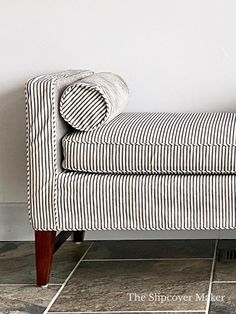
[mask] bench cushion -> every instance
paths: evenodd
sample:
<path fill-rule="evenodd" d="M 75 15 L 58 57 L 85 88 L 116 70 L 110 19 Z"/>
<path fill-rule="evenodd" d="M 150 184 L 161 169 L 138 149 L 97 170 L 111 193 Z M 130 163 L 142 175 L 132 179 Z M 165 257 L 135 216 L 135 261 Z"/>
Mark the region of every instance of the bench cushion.
<path fill-rule="evenodd" d="M 87 132 L 75 132 L 66 135 L 63 139 L 63 145 L 64 157 L 63 166 L 65 169 L 82 172 L 105 173 L 151 173 L 201 174 L 222 173 L 227 174 L 236 172 L 236 113 L 139 113 L 122 113 L 108 123 L 94 130 Z"/>

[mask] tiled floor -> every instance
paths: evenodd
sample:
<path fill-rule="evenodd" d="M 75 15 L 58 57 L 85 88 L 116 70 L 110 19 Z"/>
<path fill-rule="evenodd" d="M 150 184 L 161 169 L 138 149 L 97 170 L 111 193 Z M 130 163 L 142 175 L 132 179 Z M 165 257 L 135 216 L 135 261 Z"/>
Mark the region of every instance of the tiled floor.
<path fill-rule="evenodd" d="M 220 249 L 236 249 L 236 241 L 229 240 L 215 241 L 211 240 L 158 241 L 98 241 L 93 243 L 85 242 L 79 246 L 71 242 L 66 242 L 55 255 L 51 280 L 48 288 L 41 288 L 35 287 L 34 256 L 34 244 L 29 242 L 23 243 L 0 242 L 0 313 L 10 313 L 14 314 L 27 313 L 37 314 L 42 313 L 120 313 L 190 313 L 229 314 L 236 313 L 236 261 L 220 261 L 217 257 Z"/>

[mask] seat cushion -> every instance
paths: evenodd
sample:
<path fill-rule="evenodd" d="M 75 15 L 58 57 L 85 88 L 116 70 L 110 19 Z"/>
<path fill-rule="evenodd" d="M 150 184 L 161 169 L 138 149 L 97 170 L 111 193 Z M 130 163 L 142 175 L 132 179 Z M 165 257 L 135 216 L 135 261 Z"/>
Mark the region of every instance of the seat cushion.
<path fill-rule="evenodd" d="M 65 169 L 82 172 L 105 173 L 174 173 L 178 174 L 229 173 L 235 173 L 236 169 L 236 113 L 135 113 L 122 113 L 107 124 L 105 124 L 97 129 L 87 132 L 75 132 L 66 135 L 63 139 L 63 145 L 64 157 L 63 166 Z"/>

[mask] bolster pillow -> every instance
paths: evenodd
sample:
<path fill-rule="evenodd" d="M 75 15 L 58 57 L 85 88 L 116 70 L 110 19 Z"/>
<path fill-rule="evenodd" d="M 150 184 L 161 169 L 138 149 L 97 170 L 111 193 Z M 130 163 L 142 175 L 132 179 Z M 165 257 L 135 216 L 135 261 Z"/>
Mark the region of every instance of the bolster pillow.
<path fill-rule="evenodd" d="M 96 128 L 104 123 L 109 121 L 122 112 L 128 101 L 128 87 L 122 78 L 115 74 L 107 72 L 93 74 L 70 85 L 64 90 L 60 100 L 60 113 L 64 120 L 74 128 L 81 131 L 87 131 Z"/>

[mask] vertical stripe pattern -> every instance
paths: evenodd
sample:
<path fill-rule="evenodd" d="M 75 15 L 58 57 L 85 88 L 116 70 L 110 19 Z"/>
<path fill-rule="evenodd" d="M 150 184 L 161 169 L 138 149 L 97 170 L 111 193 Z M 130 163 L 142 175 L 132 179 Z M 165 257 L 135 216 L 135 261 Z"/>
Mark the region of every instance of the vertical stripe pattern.
<path fill-rule="evenodd" d="M 63 165 L 64 169 L 85 172 L 108 173 L 123 173 L 198 174 L 236 174 L 236 113 L 135 113 L 122 113 L 107 124 L 100 127 L 96 130 L 88 132 L 74 132 L 65 136 L 63 140 L 64 161 Z"/>
<path fill-rule="evenodd" d="M 110 157 L 107 150 L 103 150 L 103 159 L 108 159 L 114 170 L 129 171 L 131 166 L 136 170 L 147 166 L 142 157 L 148 155 L 152 171 L 158 161 L 162 170 L 169 174 L 134 174 L 83 173 L 62 170 L 61 139 L 69 131 L 59 114 L 59 100 L 64 89 L 74 82 L 85 76 L 92 75 L 87 71 L 68 71 L 50 75 L 42 76 L 29 80 L 26 86 L 27 150 L 28 203 L 32 225 L 35 230 L 193 230 L 228 229 L 235 228 L 235 178 L 234 171 L 235 157 L 234 148 L 236 139 L 235 134 L 235 114 L 181 114 L 135 113 L 123 114 L 98 129 L 86 133 L 76 132 L 66 136 L 64 140 L 77 141 L 88 145 L 83 149 L 84 163 L 89 170 L 109 171 L 107 161 L 104 163 L 97 149 L 93 148 L 94 159 L 92 164 L 90 148 L 95 144 L 123 145 L 139 147 L 140 151 L 133 154 L 125 149 L 120 153 L 115 149 Z M 172 153 L 167 150 L 152 150 L 157 145 L 171 146 L 174 142 L 178 149 Z M 197 175 L 188 174 L 187 171 L 197 171 Z M 185 145 L 189 146 L 190 151 L 180 148 Z M 152 154 L 146 152 L 146 143 Z M 77 155 L 72 153 L 70 161 Z M 177 169 L 180 174 L 172 174 Z M 205 144 L 208 150 L 202 150 Z M 185 171 L 184 176 L 180 171 Z"/>
<path fill-rule="evenodd" d="M 103 72 L 97 73 L 82 79 L 66 88 L 62 95 L 60 102 L 60 112 L 64 120 L 74 128 L 81 131 L 86 131 L 97 128 L 99 126 L 109 121 L 119 114 L 124 108 L 128 101 L 128 87 L 121 77 L 115 74 L 107 72 Z"/>
<path fill-rule="evenodd" d="M 58 208 L 59 222 L 59 228 L 63 230 L 165 230 L 206 230 L 235 228 L 235 175 L 135 175 L 81 174 L 73 172 L 59 174 Z"/>
<path fill-rule="evenodd" d="M 56 206 L 57 194 L 57 177 L 61 170 L 61 145 L 60 141 L 62 136 L 68 131 L 65 124 L 60 118 L 58 108 L 59 97 L 64 89 L 68 85 L 77 80 L 93 73 L 89 71 L 66 71 L 49 75 L 40 76 L 29 80 L 26 84 L 26 114 L 27 136 L 27 174 L 28 202 L 30 218 L 33 228 L 40 230 L 52 230 L 57 228 L 57 210 Z"/>

